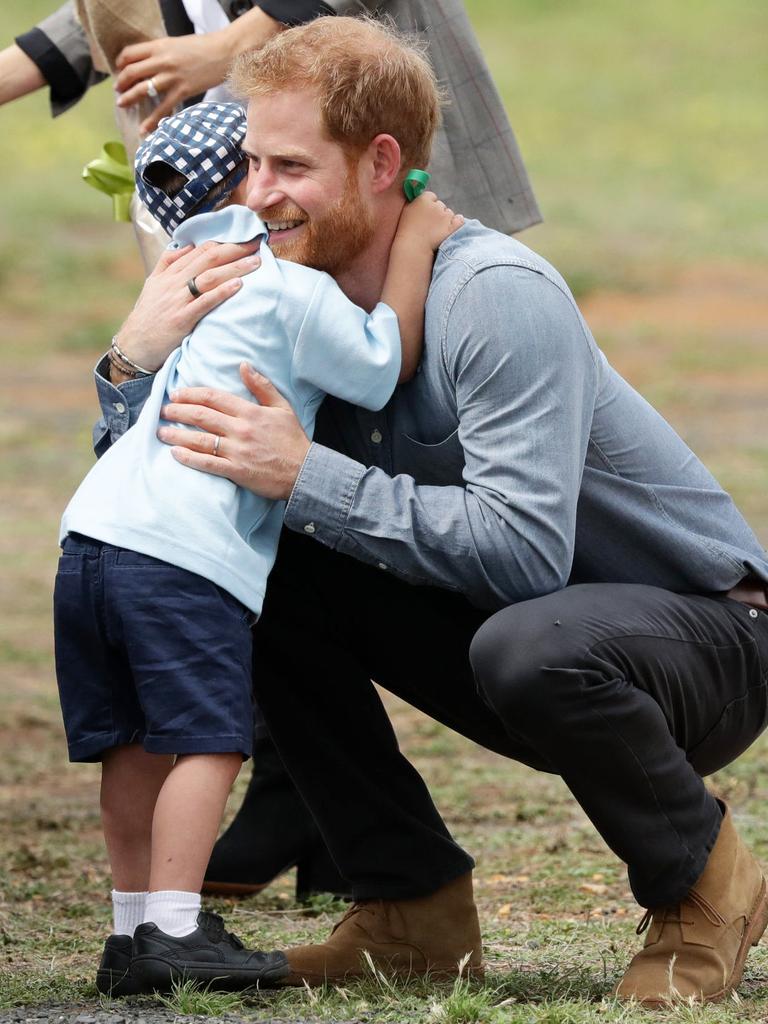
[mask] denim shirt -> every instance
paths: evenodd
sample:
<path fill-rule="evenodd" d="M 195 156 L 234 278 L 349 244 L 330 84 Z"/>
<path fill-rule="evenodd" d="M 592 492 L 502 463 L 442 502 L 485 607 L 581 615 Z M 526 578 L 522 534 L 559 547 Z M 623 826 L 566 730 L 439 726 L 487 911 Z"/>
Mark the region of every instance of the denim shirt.
<path fill-rule="evenodd" d="M 370 412 L 327 397 L 318 415 L 315 436 L 286 507 L 286 526 L 414 584 L 430 584 L 464 593 L 476 606 L 491 609 L 552 592 L 570 583 L 607 581 L 650 584 L 681 592 L 725 591 L 750 572 L 768 582 L 766 553 L 730 498 L 664 419 L 611 367 L 593 339 L 565 283 L 552 266 L 521 243 L 470 220 L 439 248 L 427 303 L 424 354 L 416 376 L 399 387 L 381 412 Z M 96 372 L 104 418 L 95 429 L 97 455 L 133 421 L 151 383 L 142 379 L 115 387 L 102 378 L 103 362 Z"/>

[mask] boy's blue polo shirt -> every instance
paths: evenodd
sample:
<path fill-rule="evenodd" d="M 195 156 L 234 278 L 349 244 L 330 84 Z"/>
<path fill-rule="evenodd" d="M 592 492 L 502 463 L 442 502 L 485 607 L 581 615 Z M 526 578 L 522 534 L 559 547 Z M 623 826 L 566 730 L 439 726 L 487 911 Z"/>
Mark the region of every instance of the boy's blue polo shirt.
<path fill-rule="evenodd" d="M 137 421 L 90 471 L 64 512 L 60 533 L 62 541 L 70 531 L 148 555 L 201 575 L 223 587 L 255 613 L 260 613 L 267 577 L 274 559 L 286 503 L 269 501 L 226 480 L 182 466 L 156 437 L 161 408 L 173 389 L 198 386 L 215 387 L 254 401 L 239 377 L 239 364 L 245 359 L 272 382 L 293 407 L 306 433 L 311 437 L 317 410 L 327 391 L 351 403 L 373 410 L 381 409 L 392 395 L 401 367 L 401 350 L 397 316 L 382 302 L 369 315 L 346 298 L 330 275 L 275 258 L 266 243 L 267 230 L 259 218 L 245 207 L 236 206 L 189 219 L 174 232 L 175 242 L 199 244 L 205 241 L 243 242 L 262 236 L 260 269 L 245 277 L 240 292 L 209 313 L 170 356 L 153 381 L 151 394 Z"/>

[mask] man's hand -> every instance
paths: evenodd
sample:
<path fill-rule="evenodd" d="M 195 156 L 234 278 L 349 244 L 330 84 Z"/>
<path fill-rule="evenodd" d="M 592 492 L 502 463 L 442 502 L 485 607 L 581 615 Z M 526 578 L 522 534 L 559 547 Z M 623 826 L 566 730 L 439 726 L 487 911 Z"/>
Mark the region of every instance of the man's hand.
<path fill-rule="evenodd" d="M 150 371 L 156 371 L 203 316 L 241 288 L 241 278 L 261 265 L 257 242 L 241 244 L 207 242 L 199 246 L 164 253 L 146 281 L 134 308 L 117 335 L 117 342 L 120 348 L 133 362 Z M 201 296 L 194 297 L 186 283 L 193 278 Z"/>
<path fill-rule="evenodd" d="M 164 426 L 158 429 L 159 439 L 173 446 L 172 455 L 183 465 L 229 479 L 234 483 L 268 499 L 288 499 L 311 443 L 290 405 L 270 382 L 244 362 L 239 369 L 242 379 L 259 404 L 216 389 L 190 388 L 173 393 L 171 403 L 162 408 L 162 416 L 169 421 L 199 428 L 194 432 L 180 427 Z"/>

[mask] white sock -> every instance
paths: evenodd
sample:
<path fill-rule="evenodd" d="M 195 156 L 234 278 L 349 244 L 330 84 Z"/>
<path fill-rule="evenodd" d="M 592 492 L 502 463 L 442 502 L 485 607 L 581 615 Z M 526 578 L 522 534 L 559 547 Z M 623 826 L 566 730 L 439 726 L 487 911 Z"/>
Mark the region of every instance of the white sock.
<path fill-rule="evenodd" d="M 143 922 L 147 892 L 124 892 L 112 890 L 111 894 L 113 910 L 113 930 L 115 934 L 133 936 L 135 928 Z"/>
<path fill-rule="evenodd" d="M 182 937 L 194 931 L 197 926 L 197 917 L 201 909 L 201 897 L 199 893 L 179 891 L 156 891 L 147 893 L 143 921 L 153 923 L 164 933 L 177 937 Z"/>

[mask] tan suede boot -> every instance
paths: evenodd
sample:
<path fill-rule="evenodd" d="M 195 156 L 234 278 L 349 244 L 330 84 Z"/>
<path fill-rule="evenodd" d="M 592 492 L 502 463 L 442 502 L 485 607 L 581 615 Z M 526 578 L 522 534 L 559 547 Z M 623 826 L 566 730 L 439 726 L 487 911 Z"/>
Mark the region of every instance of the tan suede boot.
<path fill-rule="evenodd" d="M 355 903 L 333 930 L 326 943 L 297 947 L 285 951 L 292 973 L 280 981 L 284 985 L 318 985 L 327 982 L 340 982 L 371 972 L 363 952 L 369 953 L 375 967 L 387 974 L 400 976 L 429 974 L 436 977 L 457 976 L 459 963 L 469 954 L 469 959 L 463 969 L 464 976 L 481 977 L 483 972 L 481 939 L 477 912 L 473 898 L 471 872 L 454 880 L 428 896 L 401 900 L 368 900 Z"/>
<path fill-rule="evenodd" d="M 725 808 L 721 828 L 702 875 L 681 903 L 648 911 L 641 922 L 638 934 L 650 925 L 644 948 L 635 956 L 616 990 L 618 996 L 625 999 L 633 998 L 645 1005 L 657 1006 L 679 998 L 708 1002 L 722 999 L 739 984 L 749 947 L 758 943 L 768 923 L 768 903 L 765 880 L 760 867 L 738 837 L 729 810 Z"/>

